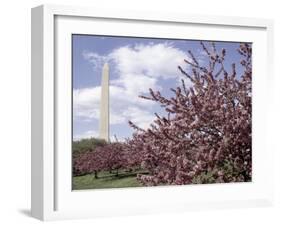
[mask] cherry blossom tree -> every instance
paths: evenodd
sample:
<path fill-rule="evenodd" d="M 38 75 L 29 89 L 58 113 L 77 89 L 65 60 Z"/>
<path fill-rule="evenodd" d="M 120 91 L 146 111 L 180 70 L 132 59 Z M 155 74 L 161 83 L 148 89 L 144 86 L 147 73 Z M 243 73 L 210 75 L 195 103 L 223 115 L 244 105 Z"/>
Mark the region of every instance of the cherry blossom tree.
<path fill-rule="evenodd" d="M 144 130 L 129 122 L 135 130 L 133 137 L 129 142 L 132 148 L 139 153 L 141 161 L 141 167 L 148 171 L 147 175 L 138 175 L 138 179 L 145 185 L 178 184 L 236 182 L 251 181 L 252 171 L 251 139 L 252 135 L 251 123 L 252 119 L 251 89 L 252 73 L 252 53 L 251 44 L 241 43 L 237 53 L 241 55 L 241 66 L 244 71 L 237 76 L 236 67 L 237 62 L 232 64 L 231 70 L 227 70 L 225 65 L 226 49 L 217 50 L 214 42 L 209 46 L 201 41 L 202 48 L 208 60 L 208 64 L 202 64 L 195 58 L 191 51 L 188 52 L 191 60 L 184 60 L 192 69 L 188 72 L 179 67 L 179 71 L 190 80 L 192 86 L 188 87 L 183 79 L 181 86 L 172 89 L 174 96 L 166 99 L 159 91 L 150 90 L 150 96 L 140 96 L 145 99 L 159 103 L 168 114 L 160 117 L 157 113 L 155 120 L 148 129 Z"/>
<path fill-rule="evenodd" d="M 95 178 L 98 178 L 98 172 L 104 169 L 105 167 L 104 151 L 102 147 L 98 147 L 94 150 L 89 150 L 85 152 L 80 154 L 79 156 L 74 159 L 73 164 L 73 176 L 77 176 L 94 173 Z"/>
<path fill-rule="evenodd" d="M 98 172 L 103 171 L 109 171 L 111 174 L 114 170 L 117 177 L 120 169 L 126 169 L 130 171 L 140 167 L 141 157 L 140 152 L 131 145 L 129 140 L 126 142 L 115 142 L 107 144 L 102 146 L 96 147 L 85 152 L 80 154 L 79 156 L 74 159 L 73 164 L 73 174 L 76 176 L 88 174 L 94 174 L 96 179 L 98 177 Z"/>

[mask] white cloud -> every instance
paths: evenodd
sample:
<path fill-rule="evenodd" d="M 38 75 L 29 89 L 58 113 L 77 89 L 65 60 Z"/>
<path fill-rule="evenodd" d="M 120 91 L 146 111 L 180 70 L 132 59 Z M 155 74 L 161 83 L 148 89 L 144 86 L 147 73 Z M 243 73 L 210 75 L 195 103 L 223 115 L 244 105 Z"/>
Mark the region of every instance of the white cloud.
<path fill-rule="evenodd" d="M 122 114 L 125 118 L 128 118 L 134 123 L 140 127 L 146 130 L 153 121 L 155 117 L 151 112 L 142 109 L 134 106 L 131 106 L 127 108 Z"/>
<path fill-rule="evenodd" d="M 73 92 L 73 108 L 74 118 L 85 118 L 83 119 L 92 118 L 98 118 L 99 116 L 99 107 L 100 97 L 101 87 L 95 87 L 91 88 L 75 89 Z"/>
<path fill-rule="evenodd" d="M 116 86 L 110 85 L 110 124 L 118 124 L 127 123 L 128 120 L 132 120 L 136 117 L 142 119 L 142 122 L 137 120 L 139 126 L 149 124 L 153 118 L 148 116 L 151 115 L 150 111 L 154 103 L 150 101 L 144 100 L 138 97 L 138 94 L 133 95 L 129 95 L 124 88 Z M 100 99 L 101 87 L 95 87 L 91 88 L 78 89 L 74 90 L 73 97 L 74 119 L 78 118 L 83 120 L 94 119 L 99 119 L 100 112 L 99 108 L 100 104 Z"/>
<path fill-rule="evenodd" d="M 183 51 L 173 46 L 172 43 L 167 43 L 155 44 L 151 43 L 147 45 L 142 44 L 131 46 L 125 46 L 115 49 L 107 55 L 102 56 L 96 53 L 88 52 L 83 53 L 84 58 L 90 62 L 95 67 L 101 68 L 104 62 L 109 62 L 114 68 L 114 73 L 118 75 L 116 78 L 110 80 L 110 124 L 119 124 L 126 123 L 129 119 L 142 128 L 147 128 L 154 118 L 153 111 L 154 102 L 141 99 L 137 96 L 148 92 L 149 88 L 156 90 L 162 90 L 159 81 L 161 80 L 174 79 L 178 81 L 181 77 L 177 67 L 180 64 L 183 68 L 187 67 L 183 60 L 187 57 Z M 97 87 L 86 88 L 74 90 L 74 117 L 85 120 L 94 119 L 99 119 L 99 110 L 101 89 L 98 85 Z"/>
<path fill-rule="evenodd" d="M 165 79 L 170 78 L 174 78 L 178 76 L 178 71 L 177 66 L 182 65 L 186 56 L 185 52 L 177 48 L 173 47 L 171 43 L 163 43 L 159 44 L 154 44 L 144 45 L 140 44 L 132 47 L 126 46 L 116 49 L 111 53 L 109 54 L 108 58 L 113 59 L 116 64 L 122 78 L 126 78 L 132 75 L 139 75 L 141 74 L 153 78 L 157 77 L 161 77 Z"/>
<path fill-rule="evenodd" d="M 92 52 L 84 51 L 82 54 L 84 58 L 92 64 L 94 68 L 100 68 L 104 63 L 108 61 L 108 56 L 102 56 L 96 53 Z"/>
<path fill-rule="evenodd" d="M 78 140 L 90 138 L 95 137 L 95 138 L 99 136 L 98 135 L 97 131 L 92 130 L 88 130 L 90 131 L 87 131 L 81 134 L 75 135 L 74 136 L 74 141 L 78 141 Z"/>
<path fill-rule="evenodd" d="M 161 90 L 161 87 L 157 83 L 160 79 L 164 79 L 164 80 L 172 78 L 176 80 L 180 79 L 180 74 L 177 67 L 180 65 L 183 67 L 187 67 L 183 60 L 186 58 L 186 54 L 181 50 L 177 48 L 173 47 L 171 43 L 162 43 L 160 44 L 154 44 L 144 45 L 140 44 L 132 47 L 126 46 L 121 47 L 114 50 L 108 55 L 107 59 L 113 61 L 120 76 L 119 78 L 113 81 L 113 85 L 114 84 L 122 85 L 128 92 L 135 93 L 142 93 L 146 92 L 150 88 Z"/>

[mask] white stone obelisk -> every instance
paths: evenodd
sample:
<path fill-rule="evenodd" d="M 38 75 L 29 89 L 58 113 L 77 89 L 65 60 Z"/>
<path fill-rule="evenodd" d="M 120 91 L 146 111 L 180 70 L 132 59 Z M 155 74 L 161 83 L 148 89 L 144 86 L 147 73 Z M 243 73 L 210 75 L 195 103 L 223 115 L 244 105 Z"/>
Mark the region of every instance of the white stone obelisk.
<path fill-rule="evenodd" d="M 103 67 L 102 74 L 101 89 L 101 93 L 100 112 L 99 133 L 99 138 L 102 139 L 107 140 L 105 141 L 109 142 L 109 67 L 108 63 L 105 63 Z"/>

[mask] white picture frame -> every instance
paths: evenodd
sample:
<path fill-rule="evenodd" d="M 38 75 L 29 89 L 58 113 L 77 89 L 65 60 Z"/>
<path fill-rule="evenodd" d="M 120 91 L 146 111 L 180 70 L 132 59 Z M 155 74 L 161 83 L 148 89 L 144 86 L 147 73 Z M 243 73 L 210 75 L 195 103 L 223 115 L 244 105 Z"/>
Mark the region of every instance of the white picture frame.
<path fill-rule="evenodd" d="M 273 179 L 269 176 L 272 171 L 273 155 L 266 138 L 266 121 L 270 108 L 267 98 L 271 96 L 271 87 L 273 83 L 272 63 L 273 55 L 273 24 L 271 20 L 235 17 L 207 16 L 164 13 L 141 12 L 106 10 L 66 6 L 44 5 L 32 9 L 32 175 L 32 189 L 31 212 L 33 217 L 43 220 L 49 220 L 94 217 L 181 211 L 211 208 L 247 207 L 271 205 L 273 201 Z M 64 134 L 68 134 L 71 129 L 69 122 L 69 105 L 71 98 L 71 93 L 68 85 L 71 81 L 71 65 L 69 39 L 69 35 L 77 30 L 81 33 L 93 33 L 93 27 L 99 34 L 143 36 L 146 31 L 148 37 L 175 37 L 168 34 L 170 30 L 178 37 L 200 39 L 216 40 L 221 39 L 227 41 L 236 40 L 253 42 L 256 53 L 253 62 L 253 70 L 258 77 L 252 82 L 254 87 L 253 98 L 254 103 L 253 110 L 253 135 L 253 182 L 245 184 L 205 185 L 169 186 L 161 187 L 118 189 L 87 191 L 71 191 L 71 156 L 69 140 Z M 156 33 L 154 27 L 164 27 Z M 186 29 L 187 37 L 179 32 Z M 206 29 L 214 32 L 204 33 Z M 145 29 L 132 28 L 140 26 Z"/>

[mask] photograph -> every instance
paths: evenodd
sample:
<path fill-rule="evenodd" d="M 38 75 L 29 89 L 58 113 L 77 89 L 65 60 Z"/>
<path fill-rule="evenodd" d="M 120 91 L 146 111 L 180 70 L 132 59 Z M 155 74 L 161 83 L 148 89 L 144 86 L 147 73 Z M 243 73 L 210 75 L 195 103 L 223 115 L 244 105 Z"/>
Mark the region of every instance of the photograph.
<path fill-rule="evenodd" d="M 72 170 L 72 190 L 183 185 L 247 182 L 252 182 L 252 43 L 217 40 L 202 40 L 144 37 L 115 36 L 87 34 L 72 34 Z"/>

